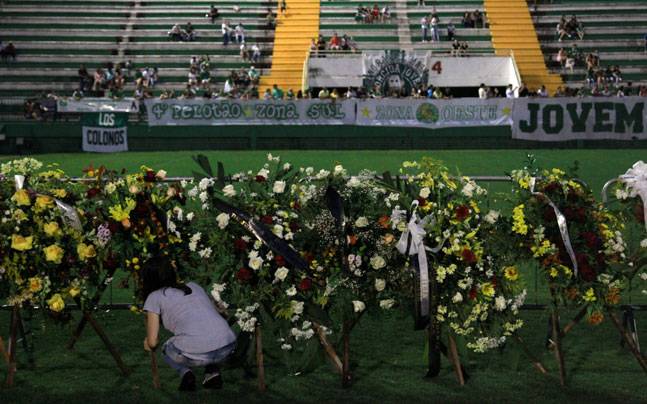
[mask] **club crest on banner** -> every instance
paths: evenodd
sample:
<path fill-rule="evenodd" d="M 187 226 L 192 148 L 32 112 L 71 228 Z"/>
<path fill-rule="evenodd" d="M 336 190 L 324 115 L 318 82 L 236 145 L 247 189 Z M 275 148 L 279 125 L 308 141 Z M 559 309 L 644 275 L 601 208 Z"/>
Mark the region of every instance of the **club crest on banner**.
<path fill-rule="evenodd" d="M 396 50 L 388 50 L 383 53 L 367 53 L 363 55 L 364 73 L 364 86 L 368 89 L 375 89 L 386 95 L 397 94 L 410 95 L 413 89 L 421 86 L 426 87 L 428 82 L 428 70 L 425 62 L 426 58 L 415 54 L 408 54 L 404 51 Z"/>

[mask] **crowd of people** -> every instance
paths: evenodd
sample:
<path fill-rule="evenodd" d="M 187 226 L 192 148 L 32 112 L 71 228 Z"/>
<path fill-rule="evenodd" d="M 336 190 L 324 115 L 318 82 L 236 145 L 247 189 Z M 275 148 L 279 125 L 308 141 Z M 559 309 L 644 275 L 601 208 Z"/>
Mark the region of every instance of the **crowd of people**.
<path fill-rule="evenodd" d="M 432 7 L 431 13 L 422 17 L 420 21 L 421 31 L 421 42 L 437 42 L 441 41 L 441 30 L 440 17 L 435 7 Z M 465 28 L 480 28 L 484 27 L 484 22 L 483 15 L 478 9 L 472 12 L 466 12 L 463 17 L 462 22 L 462 26 Z M 456 28 L 453 22 L 449 20 L 444 30 L 446 34 L 444 37 L 447 41 L 455 41 L 456 37 Z"/>
<path fill-rule="evenodd" d="M 327 42 L 321 33 L 316 39 L 311 39 L 310 50 L 311 54 L 318 55 L 327 51 L 347 51 L 356 52 L 358 49 L 357 45 L 352 39 L 352 38 L 345 34 L 341 36 L 339 36 L 336 31 Z"/>
<path fill-rule="evenodd" d="M 583 24 L 579 21 L 575 15 L 572 15 L 569 20 L 564 14 L 560 20 L 556 27 L 556 35 L 560 43 L 564 38 L 573 39 L 583 39 L 584 35 L 584 29 Z"/>
<path fill-rule="evenodd" d="M 89 94 L 100 97 L 105 96 L 107 91 L 109 98 L 122 98 L 125 85 L 128 81 L 133 80 L 136 89 L 135 96 L 142 95 L 147 90 L 154 88 L 159 79 L 158 67 L 146 67 L 137 69 L 129 59 L 126 63 L 119 62 L 115 64 L 111 62 L 106 63 L 103 67 L 98 67 L 91 75 L 85 65 L 81 65 L 77 72 L 78 80 L 78 86 L 73 95 L 76 99 Z"/>
<path fill-rule="evenodd" d="M 370 7 L 365 7 L 361 4 L 359 4 L 356 11 L 354 18 L 356 22 L 361 23 L 384 23 L 391 19 L 391 13 L 387 4 L 380 8 L 377 4 L 374 4 L 372 8 Z"/>
<path fill-rule="evenodd" d="M 192 22 L 187 22 L 186 27 L 182 28 L 179 24 L 175 24 L 167 34 L 170 39 L 176 41 L 193 41 L 197 38 L 197 34 L 194 28 L 191 23 Z"/>

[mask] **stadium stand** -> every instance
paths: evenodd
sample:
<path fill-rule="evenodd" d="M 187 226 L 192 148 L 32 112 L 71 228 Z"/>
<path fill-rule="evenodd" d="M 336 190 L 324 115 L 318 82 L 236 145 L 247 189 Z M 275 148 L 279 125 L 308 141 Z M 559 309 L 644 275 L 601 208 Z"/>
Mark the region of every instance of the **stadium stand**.
<path fill-rule="evenodd" d="M 531 10 L 546 62 L 553 72 L 561 74 L 568 87 L 587 87 L 586 77 L 587 71 L 585 62 L 586 56 L 590 53 L 598 53 L 601 69 L 610 66 L 619 66 L 623 83 L 632 82 L 635 88 L 647 84 L 647 59 L 645 55 L 645 36 L 647 32 L 647 2 L 615 0 L 608 1 L 562 0 L 555 0 L 551 2 L 543 1 L 531 5 Z M 566 37 L 561 41 L 557 40 L 556 27 L 563 15 L 569 20 L 573 14 L 583 24 L 584 34 L 583 39 Z M 568 53 L 573 44 L 577 45 L 582 56 L 576 63 L 573 69 L 563 68 L 556 57 L 561 47 Z"/>

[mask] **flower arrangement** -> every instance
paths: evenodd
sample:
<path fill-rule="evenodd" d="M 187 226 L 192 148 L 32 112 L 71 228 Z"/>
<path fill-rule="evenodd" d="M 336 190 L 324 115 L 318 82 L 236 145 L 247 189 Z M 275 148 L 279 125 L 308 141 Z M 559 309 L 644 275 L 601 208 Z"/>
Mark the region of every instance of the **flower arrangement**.
<path fill-rule="evenodd" d="M 617 218 L 595 200 L 590 189 L 573 175 L 569 175 L 559 169 L 544 170 L 534 169 L 531 164 L 528 168 L 511 172 L 514 185 L 512 201 L 514 207 L 512 217 L 504 225 L 504 231 L 509 231 L 515 238 L 513 249 L 519 252 L 519 260 L 528 259 L 536 262 L 547 281 L 555 304 L 586 305 L 588 323 L 598 324 L 604 320 L 603 308 L 620 304 L 622 290 L 626 287 L 626 270 L 622 268 L 626 257 L 626 244 L 622 235 L 622 225 Z"/>
<path fill-rule="evenodd" d="M 468 348 L 479 353 L 500 346 L 524 323 L 518 316 L 526 295 L 518 268 L 513 263 L 500 249 L 494 248 L 491 240 L 495 238 L 500 214 L 496 211 L 482 212 L 483 200 L 487 191 L 468 178 L 451 176 L 448 169 L 435 160 L 426 158 L 421 162 L 404 162 L 400 172 L 406 178 L 404 186 L 409 199 L 417 208 L 417 212 L 408 212 L 420 215 L 419 229 L 424 235 L 423 243 L 427 250 L 431 282 L 438 287 L 430 293 L 437 293 L 436 304 L 432 304 L 432 320 L 447 328 L 452 334 L 462 337 Z M 395 229 L 403 233 L 407 228 L 404 210 L 395 206 L 392 214 Z"/>

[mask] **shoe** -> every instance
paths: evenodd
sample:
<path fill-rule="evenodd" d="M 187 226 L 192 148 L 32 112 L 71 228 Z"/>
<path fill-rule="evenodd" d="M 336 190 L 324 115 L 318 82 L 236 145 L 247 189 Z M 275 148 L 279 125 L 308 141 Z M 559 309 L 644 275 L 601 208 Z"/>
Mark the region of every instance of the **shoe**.
<path fill-rule="evenodd" d="M 195 376 L 192 371 L 188 370 L 190 371 L 186 372 L 182 378 L 179 388 L 180 391 L 195 391 L 196 389 L 196 380 Z"/>
<path fill-rule="evenodd" d="M 219 373 L 216 374 L 209 374 L 205 375 L 205 378 L 202 384 L 204 389 L 221 389 L 223 385 L 222 375 Z"/>

